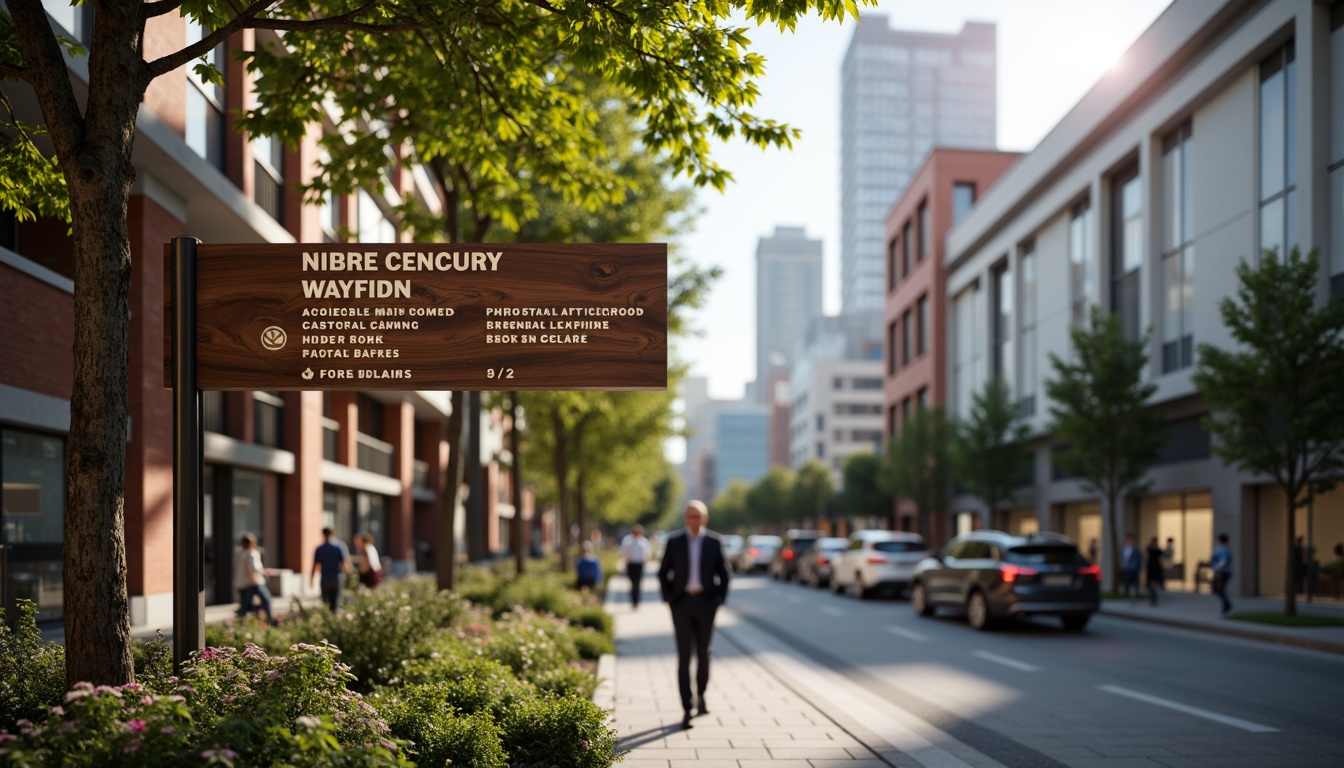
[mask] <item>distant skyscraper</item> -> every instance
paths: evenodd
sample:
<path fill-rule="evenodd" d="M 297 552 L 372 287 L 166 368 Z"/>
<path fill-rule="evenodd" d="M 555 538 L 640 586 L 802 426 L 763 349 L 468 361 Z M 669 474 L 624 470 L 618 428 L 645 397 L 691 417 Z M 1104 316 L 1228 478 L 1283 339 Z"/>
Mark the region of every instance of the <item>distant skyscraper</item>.
<path fill-rule="evenodd" d="M 884 292 L 884 219 L 932 146 L 972 149 L 993 149 L 996 143 L 996 30 L 993 24 L 968 22 L 957 35 L 890 30 L 885 15 L 864 15 L 857 26 L 842 65 L 841 146 L 841 227 L 842 313 L 882 309 Z"/>
<path fill-rule="evenodd" d="M 795 347 L 803 338 L 812 319 L 821 315 L 823 310 L 822 285 L 822 241 L 807 238 L 802 227 L 776 227 L 774 236 L 759 239 L 756 255 L 756 385 L 754 389 L 760 402 L 765 402 L 769 382 L 773 374 L 786 373 L 790 370 Z"/>

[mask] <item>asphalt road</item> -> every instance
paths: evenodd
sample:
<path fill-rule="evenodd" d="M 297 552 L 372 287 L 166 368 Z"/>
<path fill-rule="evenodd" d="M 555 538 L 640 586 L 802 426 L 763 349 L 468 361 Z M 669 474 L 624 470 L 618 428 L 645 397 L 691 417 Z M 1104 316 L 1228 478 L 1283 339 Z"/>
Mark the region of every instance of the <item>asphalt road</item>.
<path fill-rule="evenodd" d="M 936 618 L 918 618 L 904 599 L 866 601 L 761 577 L 735 577 L 729 607 L 745 624 L 822 669 L 823 677 L 800 675 L 794 683 L 799 693 L 825 703 L 829 688 L 854 690 L 880 701 L 900 718 L 909 717 L 951 747 L 989 758 L 979 762 L 1015 767 L 1168 766 L 1175 768 L 1344 767 L 1344 657 L 1164 627 L 1097 614 L 1084 632 L 1065 632 L 1056 621 L 1044 619 L 1002 626 L 991 632 L 977 632 L 943 609 Z M 932 765 L 938 761 L 926 759 L 911 765 Z"/>

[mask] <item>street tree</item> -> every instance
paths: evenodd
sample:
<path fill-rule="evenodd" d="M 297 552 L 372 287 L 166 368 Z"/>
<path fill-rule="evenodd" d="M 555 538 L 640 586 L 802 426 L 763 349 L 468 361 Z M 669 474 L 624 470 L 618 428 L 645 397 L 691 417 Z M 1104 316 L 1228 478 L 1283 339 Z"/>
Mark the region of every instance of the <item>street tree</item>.
<path fill-rule="evenodd" d="M 932 533 L 932 514 L 947 511 L 951 492 L 951 427 L 944 406 L 918 407 L 912 417 L 903 424 L 899 436 L 889 443 L 880 481 L 884 490 L 895 498 L 909 501 L 915 508 L 920 533 L 927 537 Z"/>
<path fill-rule="evenodd" d="M 1001 378 L 995 377 L 987 381 L 982 389 L 973 394 L 971 408 L 965 419 L 958 420 L 954 423 L 951 456 L 954 476 L 956 483 L 983 501 L 989 517 L 988 526 L 1000 528 L 1000 504 L 1011 501 L 1014 491 L 1029 481 L 1030 458 L 1025 445 L 1028 429 L 1021 419 L 1019 410 L 1006 383 Z"/>
<path fill-rule="evenodd" d="M 753 524 L 748 511 L 748 497 L 752 486 L 739 478 L 734 478 L 729 481 L 727 488 L 719 493 L 710 503 L 711 519 L 715 530 L 724 531 L 745 530 Z M 679 524 L 680 514 L 674 517 L 674 526 Z"/>
<path fill-rule="evenodd" d="M 794 0 L 779 4 L 731 2 L 692 5 L 627 1 L 557 4 L 542 0 L 507 3 L 426 3 L 415 0 L 258 0 L 246 4 L 213 0 L 101 0 L 87 49 L 56 32 L 38 0 L 10 0 L 0 12 L 0 68 L 7 109 L 14 80 L 32 87 L 56 164 L 31 149 L 38 125 L 21 122 L 10 108 L 1 125 L 21 147 L 0 154 L 6 180 L 36 180 L 30 189 L 6 191 L 0 202 L 15 211 L 39 211 L 38 199 L 54 191 L 53 169 L 58 167 L 68 196 L 74 255 L 74 365 L 65 498 L 65 590 L 68 681 L 120 684 L 134 679 L 125 570 L 124 486 L 132 256 L 126 213 L 135 170 L 131 158 L 139 110 L 150 83 L 205 56 L 232 35 L 245 29 L 274 30 L 310 60 L 314 79 L 329 71 L 326 60 L 378 73 L 390 64 L 364 57 L 353 41 L 369 33 L 401 42 L 395 56 L 450 51 L 462 54 L 439 96 L 465 114 L 483 118 L 490 112 L 467 98 L 469 94 L 512 96 L 516 91 L 538 90 L 533 55 L 517 61 L 508 56 L 519 38 L 533 54 L 550 44 L 557 59 L 620 86 L 644 125 L 640 138 L 650 152 L 665 152 L 694 183 L 723 187 L 732 177 L 710 159 L 710 140 L 740 137 L 759 146 L 788 146 L 796 131 L 751 113 L 764 60 L 752 51 L 745 29 L 722 21 L 740 11 L 750 23 L 792 28 L 798 16 L 813 10 L 831 21 L 858 14 L 853 0 Z M 200 40 L 156 58 L 145 57 L 146 27 L 182 13 L 209 30 Z M 87 98 L 80 97 L 64 57 L 87 56 Z M 305 49 L 307 35 L 345 29 L 335 48 Z M 534 125 L 545 125 L 569 113 L 564 105 L 528 116 Z M 476 121 L 475 130 L 511 133 L 518 125 Z M 277 100 L 271 106 L 305 108 Z M 199 70 L 215 78 L 208 64 Z"/>
<path fill-rule="evenodd" d="M 794 473 L 793 491 L 791 496 L 792 502 L 789 516 L 794 523 L 801 525 L 810 519 L 815 528 L 816 521 L 824 514 L 827 505 L 835 495 L 835 485 L 826 466 L 816 459 L 811 459 Z"/>
<path fill-rule="evenodd" d="M 880 478 L 884 462 L 883 457 L 875 453 L 855 453 L 846 458 L 843 469 L 843 486 L 839 498 L 842 515 L 863 518 L 883 517 L 891 514 L 895 499 L 885 487 Z"/>
<path fill-rule="evenodd" d="M 1125 337 L 1118 315 L 1107 315 L 1094 305 L 1088 325 L 1071 328 L 1071 354 L 1067 360 L 1052 353 L 1048 356 L 1054 373 L 1043 385 L 1050 401 L 1051 431 L 1060 447 L 1053 457 L 1063 470 L 1102 497 L 1103 545 L 1113 586 L 1119 583 L 1119 543 L 1117 528 L 1121 498 L 1141 493 L 1145 486 L 1146 466 L 1155 458 L 1166 439 L 1163 416 L 1147 408 L 1147 400 L 1156 390 L 1156 384 L 1142 380 L 1147 361 L 1147 335 L 1136 340 Z"/>
<path fill-rule="evenodd" d="M 1243 261 L 1236 267 L 1239 284 L 1235 298 L 1227 297 L 1218 304 L 1222 320 L 1237 345 L 1231 349 L 1199 344 L 1199 360 L 1193 381 L 1210 407 L 1204 423 L 1215 438 L 1212 448 L 1215 454 L 1238 469 L 1274 478 L 1287 503 L 1284 588 L 1286 616 L 1296 615 L 1297 577 L 1291 552 L 1297 536 L 1296 512 L 1333 487 L 1344 466 L 1344 401 L 1338 394 L 1339 381 L 1344 380 L 1344 303 L 1319 297 L 1319 257 L 1315 248 L 1304 257 L 1295 246 L 1284 259 L 1274 250 L 1265 251 L 1257 265 Z"/>
<path fill-rule="evenodd" d="M 747 495 L 747 513 L 751 522 L 768 530 L 777 531 L 788 522 L 795 479 L 792 471 L 780 466 L 771 466 L 765 475 L 752 484 Z"/>

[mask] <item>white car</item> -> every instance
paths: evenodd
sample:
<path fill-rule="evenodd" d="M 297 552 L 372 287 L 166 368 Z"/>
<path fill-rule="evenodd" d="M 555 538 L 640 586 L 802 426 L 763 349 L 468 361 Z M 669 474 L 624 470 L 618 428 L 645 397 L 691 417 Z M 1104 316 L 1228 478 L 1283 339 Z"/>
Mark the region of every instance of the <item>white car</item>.
<path fill-rule="evenodd" d="M 872 529 L 856 531 L 850 535 L 848 546 L 835 558 L 830 586 L 832 591 L 838 593 L 847 590 L 861 599 L 866 599 L 881 591 L 902 595 L 910 586 L 916 564 L 929 555 L 922 535 L 908 532 Z"/>

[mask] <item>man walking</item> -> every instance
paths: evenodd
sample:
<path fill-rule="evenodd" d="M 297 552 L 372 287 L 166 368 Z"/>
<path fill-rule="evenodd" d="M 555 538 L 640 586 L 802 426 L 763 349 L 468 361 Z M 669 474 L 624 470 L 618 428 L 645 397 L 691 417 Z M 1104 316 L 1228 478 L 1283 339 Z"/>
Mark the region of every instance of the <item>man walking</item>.
<path fill-rule="evenodd" d="M 320 586 L 322 599 L 334 614 L 340 606 L 345 579 L 350 570 L 350 556 L 345 544 L 333 536 L 333 530 L 329 527 L 323 527 L 322 532 L 325 542 L 316 548 L 310 580 L 316 580 L 320 574 Z"/>
<path fill-rule="evenodd" d="M 643 575 L 644 566 L 651 554 L 651 546 L 648 539 L 644 535 L 644 529 L 642 525 L 635 525 L 631 532 L 623 540 L 619 552 L 626 562 L 626 571 L 631 584 L 631 601 L 632 609 L 637 609 L 641 599 L 641 582 Z"/>
<path fill-rule="evenodd" d="M 1233 573 L 1232 554 L 1228 545 L 1229 538 L 1226 533 L 1220 533 L 1217 538 L 1217 544 L 1213 550 L 1210 562 L 1210 568 L 1212 572 L 1211 590 L 1218 597 L 1221 603 L 1221 611 L 1224 615 L 1230 611 L 1231 605 L 1225 593 L 1227 584 Z"/>
<path fill-rule="evenodd" d="M 704 528 L 708 515 L 707 507 L 700 500 L 691 500 L 685 510 L 686 529 L 670 537 L 667 541 L 658 576 L 663 599 L 670 606 L 674 627 L 678 656 L 678 684 L 684 715 L 681 728 L 690 729 L 693 703 L 690 682 L 690 658 L 693 647 L 697 658 L 696 689 L 699 715 L 708 714 L 704 696 L 709 678 L 709 661 L 714 619 L 717 608 L 725 603 L 729 586 L 729 575 L 720 537 Z"/>
<path fill-rule="evenodd" d="M 1136 543 L 1134 534 L 1130 533 L 1126 535 L 1126 542 L 1121 559 L 1123 583 L 1123 593 L 1131 597 L 1137 595 L 1139 588 L 1139 576 L 1143 566 L 1143 553 Z"/>

